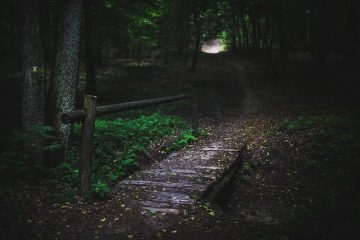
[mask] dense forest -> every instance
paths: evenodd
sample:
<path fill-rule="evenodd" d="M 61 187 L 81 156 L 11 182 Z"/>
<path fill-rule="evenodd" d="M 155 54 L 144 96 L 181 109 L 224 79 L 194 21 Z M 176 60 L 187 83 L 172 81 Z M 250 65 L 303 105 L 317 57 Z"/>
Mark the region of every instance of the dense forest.
<path fill-rule="evenodd" d="M 22 104 L 22 126 L 25 130 L 30 125 L 47 123 L 56 128 L 58 136 L 65 143 L 70 131 L 59 124 L 59 114 L 74 108 L 77 83 L 80 63 L 86 73 L 86 93 L 92 94 L 96 93 L 96 69 L 103 67 L 110 58 L 134 58 L 140 64 L 144 59 L 153 57 L 162 58 L 165 64 L 172 58 L 180 59 L 185 63 L 191 60 L 191 70 L 195 71 L 201 42 L 206 40 L 218 38 L 229 50 L 243 54 L 248 54 L 255 58 L 265 55 L 269 65 L 273 71 L 278 71 L 273 63 L 274 54 L 285 61 L 307 52 L 317 68 L 324 66 L 329 59 L 336 59 L 352 65 L 358 64 L 359 48 L 359 19 L 358 15 L 359 5 L 356 1 L 283 1 L 279 0 L 269 1 L 204 1 L 83 1 L 68 1 L 59 3 L 55 1 L 5 1 L 1 3 L 2 61 L 2 73 L 4 80 L 21 72 L 23 77 Z M 17 90 L 10 82 L 12 89 Z"/>
<path fill-rule="evenodd" d="M 76 0 L 6 0 L 0 2 L 0 75 L 2 83 L 0 90 L 0 110 L 2 114 L 0 131 L 1 217 L 0 235 L 10 239 L 92 238 L 115 239 L 183 239 L 184 235 L 192 239 L 236 239 L 246 236 L 250 239 L 343 239 L 351 239 L 356 229 L 352 228 L 359 217 L 359 180 L 358 176 L 360 123 L 358 89 L 360 58 L 360 1 L 354 0 Z M 190 215 L 175 215 L 183 225 L 163 224 L 153 218 L 160 210 L 151 207 L 149 217 L 142 212 L 131 213 L 146 218 L 153 230 L 140 224 L 141 220 L 126 215 L 128 202 L 136 202 L 131 194 L 117 195 L 118 183 L 134 174 L 142 180 L 144 170 L 152 169 L 162 158 L 177 152 L 188 151 L 201 145 L 204 149 L 215 138 L 224 149 L 246 149 L 242 156 L 243 162 L 220 195 L 228 195 L 205 203 L 200 202 Z M 88 193 L 79 195 L 79 157 L 84 120 L 70 124 L 62 123 L 62 115 L 83 108 L 84 95 L 96 96 L 97 106 L 171 96 L 179 94 L 191 94 L 192 104 L 185 101 L 118 113 L 96 118 L 94 140 L 89 141 L 94 147 Z M 274 213 L 282 216 L 280 220 L 269 223 L 266 217 L 252 225 L 240 214 L 242 205 L 236 208 L 222 206 L 238 205 L 235 199 L 244 197 L 243 189 L 254 190 L 246 204 L 264 195 L 246 185 L 246 181 L 268 185 L 284 184 L 301 190 L 289 202 L 289 206 L 303 206 L 301 195 L 309 194 L 312 204 L 300 213 Z M 119 223 L 125 230 L 119 232 L 109 225 L 109 234 L 90 219 L 91 231 L 81 225 L 82 232 L 78 236 L 76 227 L 64 227 L 83 221 L 75 217 L 78 212 L 91 212 L 94 203 L 100 210 L 87 218 L 100 218 L 102 223 L 115 217 L 109 213 L 117 205 Z M 345 227 L 333 228 L 334 234 L 324 234 L 338 223 L 324 221 L 330 216 L 346 222 Z M 273 168 L 290 178 L 290 171 L 293 177 L 287 182 L 275 177 Z M 182 173 L 189 175 L 194 174 L 190 163 Z M 269 156 L 276 162 L 266 167 L 269 162 L 258 163 Z M 54 209 L 63 207 L 74 209 L 65 214 Z M 194 129 L 194 120 L 199 114 L 200 128 Z M 280 164 L 282 159 L 294 159 L 292 163 Z M 258 174 L 271 178 L 261 183 Z M 306 160 L 299 165 L 297 154 Z M 287 214 L 296 216 L 290 220 L 284 220 Z M 236 229 L 237 224 L 243 226 L 245 230 Z M 316 212 L 320 205 L 327 209 Z M 188 121 L 191 110 L 192 127 Z M 286 202 L 289 195 L 280 198 Z M 283 191 L 272 194 L 282 196 Z M 318 231 L 308 226 L 318 226 Z M 217 229 L 213 236 L 210 229 Z M 137 209 L 136 204 L 128 209 Z"/>

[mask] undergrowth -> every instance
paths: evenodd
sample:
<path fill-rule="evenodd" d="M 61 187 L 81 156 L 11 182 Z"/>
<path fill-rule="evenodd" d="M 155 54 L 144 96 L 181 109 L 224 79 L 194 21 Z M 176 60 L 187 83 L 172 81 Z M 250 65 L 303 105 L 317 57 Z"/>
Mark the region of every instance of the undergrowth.
<path fill-rule="evenodd" d="M 103 198 L 107 196 L 110 190 L 110 186 L 115 183 L 121 178 L 127 175 L 138 168 L 138 159 L 144 156 L 151 142 L 157 141 L 166 136 L 174 134 L 179 136 L 173 144 L 165 150 L 168 152 L 178 150 L 197 140 L 189 128 L 189 124 L 183 119 L 179 117 L 170 116 L 159 113 L 155 113 L 148 115 L 144 115 L 134 118 L 128 118 L 100 119 L 96 121 L 95 126 L 93 159 L 92 163 L 91 190 L 88 197 L 95 198 Z M 46 156 L 44 152 L 49 153 L 56 152 L 60 147 L 54 136 L 54 131 L 51 127 L 45 126 L 36 126 L 25 133 L 18 132 L 15 135 L 14 141 L 10 150 L 2 154 L 0 174 L 7 173 L 9 178 L 16 179 L 29 182 L 40 179 L 41 183 L 50 186 L 60 186 L 65 189 L 75 189 L 79 180 L 78 159 L 79 153 L 81 125 L 75 123 L 73 131 L 71 145 L 66 161 L 54 168 L 46 168 L 40 161 L 35 164 L 28 159 L 33 159 L 41 155 Z M 53 192 L 47 195 L 47 200 L 52 201 L 64 201 L 72 198 L 76 195 L 70 190 L 62 194 L 57 192 Z M 32 137 L 38 138 L 40 135 L 41 140 L 28 147 L 26 152 L 23 149 L 23 142 Z"/>
<path fill-rule="evenodd" d="M 338 160 L 342 156 L 346 156 L 348 152 L 359 147 L 360 139 L 359 140 L 360 132 L 360 118 L 355 114 L 343 112 L 339 113 L 312 115 L 301 115 L 292 119 L 286 119 L 275 127 L 274 129 L 284 131 L 290 134 L 301 134 L 305 135 L 308 142 L 311 146 L 311 157 L 312 161 L 307 163 L 309 165 L 323 165 L 325 159 L 326 165 L 328 165 L 333 162 L 329 160 Z"/>

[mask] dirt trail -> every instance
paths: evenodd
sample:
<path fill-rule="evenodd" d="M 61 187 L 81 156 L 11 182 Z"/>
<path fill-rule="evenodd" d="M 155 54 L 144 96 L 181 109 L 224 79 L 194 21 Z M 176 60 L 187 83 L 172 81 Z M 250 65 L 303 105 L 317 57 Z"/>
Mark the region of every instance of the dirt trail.
<path fill-rule="evenodd" d="M 233 69 L 237 71 L 238 80 L 241 86 L 244 90 L 245 97 L 243 98 L 243 102 L 242 106 L 240 110 L 240 113 L 247 115 L 255 113 L 260 111 L 261 109 L 261 102 L 259 98 L 252 87 L 251 86 L 250 81 L 251 81 L 249 77 L 248 68 L 249 63 L 247 63 L 244 61 L 235 60 L 235 61 L 225 57 L 219 56 L 220 59 L 225 63 L 233 67 Z"/>
<path fill-rule="evenodd" d="M 229 55 L 224 55 L 218 54 L 216 55 L 203 55 L 199 67 L 199 72 L 194 77 L 198 87 L 197 87 L 200 97 L 200 109 L 204 111 L 204 113 L 213 116 L 220 115 L 224 116 L 229 115 L 234 115 L 243 116 L 253 114 L 261 110 L 263 104 L 251 84 L 251 80 L 249 74 L 249 69 L 252 65 L 244 60 L 240 60 Z"/>

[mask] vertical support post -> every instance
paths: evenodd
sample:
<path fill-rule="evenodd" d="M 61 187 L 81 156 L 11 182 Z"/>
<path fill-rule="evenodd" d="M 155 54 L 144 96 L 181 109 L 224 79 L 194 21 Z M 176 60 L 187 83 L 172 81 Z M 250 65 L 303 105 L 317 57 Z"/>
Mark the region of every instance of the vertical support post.
<path fill-rule="evenodd" d="M 199 132 L 198 131 L 199 124 L 198 123 L 198 98 L 196 90 L 193 83 L 191 85 L 191 110 L 192 128 L 193 132 L 195 136 L 197 136 Z"/>
<path fill-rule="evenodd" d="M 93 140 L 95 124 L 96 104 L 97 98 L 96 96 L 86 95 L 84 99 L 84 109 L 86 114 L 85 118 L 82 122 L 81 136 L 80 151 L 80 158 L 79 162 L 80 172 L 80 193 L 82 197 L 85 197 L 90 188 L 91 166 L 93 147 Z"/>

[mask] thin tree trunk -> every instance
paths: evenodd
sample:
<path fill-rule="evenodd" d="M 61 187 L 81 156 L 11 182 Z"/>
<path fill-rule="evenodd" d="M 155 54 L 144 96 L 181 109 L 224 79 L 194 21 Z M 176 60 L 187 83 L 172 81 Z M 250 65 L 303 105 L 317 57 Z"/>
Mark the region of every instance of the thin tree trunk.
<path fill-rule="evenodd" d="M 279 53 L 282 61 L 283 61 L 288 58 L 288 52 L 286 40 L 286 33 L 284 30 L 284 19 L 283 15 L 284 11 L 284 4 L 283 0 L 279 0 L 278 3 L 279 4 L 278 6 L 279 10 L 277 16 L 277 25 L 279 41 Z"/>
<path fill-rule="evenodd" d="M 348 65 L 352 66 L 357 64 L 359 60 L 360 48 L 359 49 L 360 31 L 358 25 L 359 27 L 360 20 L 359 16 L 360 6 L 359 1 L 355 1 L 347 0 L 346 3 L 346 11 L 347 15 L 346 24 L 346 30 L 345 43 L 344 54 L 345 60 Z"/>
<path fill-rule="evenodd" d="M 85 91 L 87 95 L 90 95 L 97 96 L 96 76 L 96 72 L 94 54 L 94 46 L 93 41 L 94 43 L 93 34 L 93 16 L 92 14 L 93 0 L 85 0 L 84 5 L 84 34 L 85 44 L 86 78 L 86 89 Z"/>
<path fill-rule="evenodd" d="M 240 27 L 240 23 L 238 17 L 238 15 L 234 15 L 236 16 L 235 29 L 235 31 L 237 39 L 237 43 L 238 45 L 237 47 L 239 52 L 242 52 L 242 48 L 243 46 L 242 41 L 242 37 Z"/>
<path fill-rule="evenodd" d="M 257 24 L 256 17 L 257 17 L 254 13 L 251 18 L 251 25 L 252 33 L 253 47 L 254 53 L 257 53 L 258 47 L 258 43 L 257 28 Z"/>
<path fill-rule="evenodd" d="M 200 48 L 200 41 L 201 33 L 199 19 L 197 18 L 199 18 L 198 14 L 196 14 L 194 15 L 195 29 L 196 33 L 195 34 L 195 43 L 193 53 L 193 60 L 191 68 L 192 73 L 193 72 L 195 72 L 197 67 L 198 59 Z"/>
<path fill-rule="evenodd" d="M 245 18 L 245 14 L 242 14 L 242 18 L 241 18 L 243 25 L 243 33 L 244 45 L 244 49 L 247 50 L 250 48 L 249 39 L 248 34 L 249 36 L 249 34 L 246 21 Z"/>
<path fill-rule="evenodd" d="M 40 5 L 38 0 L 29 0 L 27 1 L 22 1 L 20 6 L 23 18 L 22 21 L 22 43 L 23 47 L 22 52 L 23 67 L 22 65 L 23 82 L 22 116 L 22 126 L 24 130 L 29 128 L 32 125 L 44 124 L 45 116 L 45 84 L 44 61 L 43 48 L 41 40 L 39 19 L 40 15 Z"/>
<path fill-rule="evenodd" d="M 64 149 L 64 157 L 66 154 L 71 127 L 70 125 L 61 124 L 60 115 L 65 112 L 72 111 L 74 107 L 77 83 L 79 72 L 79 54 L 81 22 L 81 18 L 82 0 L 59 0 L 58 3 L 59 12 L 58 21 L 58 35 L 56 51 L 56 56 L 53 75 L 52 92 L 52 123 L 56 130 L 58 138 L 62 144 Z"/>
<path fill-rule="evenodd" d="M 188 61 L 188 57 L 189 53 L 187 52 L 189 52 L 188 47 L 189 49 L 189 44 L 187 41 L 185 44 L 185 49 L 184 62 L 183 61 L 184 65 L 186 65 Z"/>
<path fill-rule="evenodd" d="M 327 20 L 327 10 L 328 12 L 327 5 L 328 3 L 324 0 L 316 0 L 318 16 L 317 23 L 317 31 L 316 62 L 317 69 L 321 69 L 326 66 L 328 54 L 328 48 L 327 50 L 328 40 L 328 29 L 329 31 Z"/>
<path fill-rule="evenodd" d="M 50 8 L 50 4 L 48 0 L 41 0 L 39 1 L 40 7 L 40 33 L 43 52 L 44 58 L 44 69 L 45 91 L 45 100 L 48 93 L 50 84 L 50 74 L 48 74 L 48 70 L 51 69 L 52 65 L 53 53 L 53 37 L 49 30 L 50 30 L 50 25 L 51 21 L 50 14 L 51 9 Z M 46 120 L 46 116 L 45 117 L 45 122 Z M 46 110 L 45 113 L 46 114 Z"/>
<path fill-rule="evenodd" d="M 235 52 L 237 51 L 236 40 L 237 35 L 236 30 L 237 30 L 236 27 L 236 20 L 235 16 L 237 15 L 233 14 L 232 17 L 231 35 L 231 51 Z"/>

